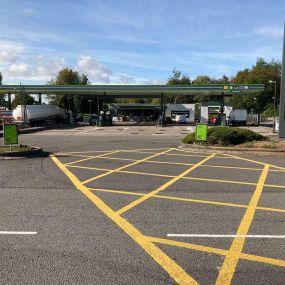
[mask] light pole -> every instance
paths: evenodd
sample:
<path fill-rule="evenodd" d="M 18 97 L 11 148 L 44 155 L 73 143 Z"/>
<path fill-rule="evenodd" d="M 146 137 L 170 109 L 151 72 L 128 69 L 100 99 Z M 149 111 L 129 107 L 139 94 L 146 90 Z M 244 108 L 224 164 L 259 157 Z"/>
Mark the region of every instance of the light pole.
<path fill-rule="evenodd" d="M 91 102 L 92 102 L 94 101 L 90 99 L 88 100 L 89 104 L 89 112 L 91 116 Z"/>
<path fill-rule="evenodd" d="M 259 127 L 260 124 L 260 106 L 258 100 L 258 99 L 256 96 L 254 99 L 253 97 L 254 101 L 255 105 L 256 103 L 257 111 L 257 123 Z"/>
<path fill-rule="evenodd" d="M 276 116 L 276 90 L 277 82 L 272 80 L 269 81 L 270 84 L 274 84 L 274 98 L 273 96 L 274 102 L 274 112 L 273 127 L 273 133 L 275 133 Z"/>

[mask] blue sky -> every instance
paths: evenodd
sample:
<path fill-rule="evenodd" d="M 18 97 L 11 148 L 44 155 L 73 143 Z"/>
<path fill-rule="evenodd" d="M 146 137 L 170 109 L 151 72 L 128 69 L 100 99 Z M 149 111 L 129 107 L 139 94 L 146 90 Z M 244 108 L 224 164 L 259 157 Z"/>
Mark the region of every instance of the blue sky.
<path fill-rule="evenodd" d="M 43 84 L 56 75 L 59 70 L 67 66 L 87 74 L 93 84 L 112 83 L 129 84 L 136 83 L 157 84 L 165 82 L 174 68 L 181 70 L 193 79 L 200 74 L 218 77 L 224 74 L 231 76 L 241 69 L 252 66 L 258 57 L 263 57 L 267 60 L 275 59 L 280 61 L 282 52 L 283 24 L 285 17 L 285 1 L 277 0 L 239 0 L 179 0 L 175 1 L 163 0 L 103 0 L 63 1 L 45 0 L 31 1 L 2 0 L 0 7 L 0 70 L 4 77 L 4 83 Z"/>

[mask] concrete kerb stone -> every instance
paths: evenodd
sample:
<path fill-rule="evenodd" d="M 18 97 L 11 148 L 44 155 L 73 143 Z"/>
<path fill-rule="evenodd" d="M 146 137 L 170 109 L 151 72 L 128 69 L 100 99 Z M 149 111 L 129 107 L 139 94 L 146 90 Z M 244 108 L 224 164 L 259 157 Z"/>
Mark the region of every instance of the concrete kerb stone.
<path fill-rule="evenodd" d="M 15 152 L 11 151 L 11 152 L 0 153 L 0 160 L 19 159 L 27 158 L 42 157 L 46 157 L 50 154 L 49 153 L 42 150 L 42 148 L 38 147 L 31 147 L 31 150 L 19 152 Z"/>
<path fill-rule="evenodd" d="M 260 155 L 264 155 L 268 154 L 273 155 L 280 155 L 285 156 L 285 150 L 272 149 L 262 148 L 251 148 L 231 147 L 219 147 L 207 146 L 188 144 L 180 144 L 179 149 L 186 150 L 197 151 L 201 151 L 201 150 L 206 153 L 214 153 L 212 152 L 219 153 L 227 153 L 227 152 L 232 154 L 237 153 L 235 154 L 242 153 L 247 153 Z"/>

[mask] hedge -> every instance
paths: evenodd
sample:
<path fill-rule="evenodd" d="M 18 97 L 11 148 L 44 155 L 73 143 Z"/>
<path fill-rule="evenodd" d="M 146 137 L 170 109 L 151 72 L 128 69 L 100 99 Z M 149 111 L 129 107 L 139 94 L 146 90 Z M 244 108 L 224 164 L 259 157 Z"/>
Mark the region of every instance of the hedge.
<path fill-rule="evenodd" d="M 258 141 L 267 140 L 267 138 L 248 129 L 237 128 L 227 127 L 214 127 L 208 129 L 208 138 L 206 142 L 203 142 L 203 144 L 225 146 L 242 144 L 243 143 L 253 141 Z M 191 144 L 195 143 L 195 132 L 188 134 L 187 136 L 182 139 L 182 142 L 186 144 Z"/>

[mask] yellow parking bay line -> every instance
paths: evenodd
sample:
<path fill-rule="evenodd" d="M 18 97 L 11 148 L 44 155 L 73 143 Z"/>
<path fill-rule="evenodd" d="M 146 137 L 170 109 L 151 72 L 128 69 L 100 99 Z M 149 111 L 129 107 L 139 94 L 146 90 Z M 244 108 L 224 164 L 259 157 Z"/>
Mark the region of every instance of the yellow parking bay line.
<path fill-rule="evenodd" d="M 166 183 L 154 190 L 147 194 L 146 194 L 133 202 L 125 206 L 116 212 L 120 215 L 124 213 L 134 207 L 150 198 L 160 192 L 166 189 L 180 179 L 186 175 L 193 171 L 205 162 L 214 157 L 216 155 L 214 154 L 213 154 L 209 156 L 183 172 L 170 180 Z"/>
<path fill-rule="evenodd" d="M 190 275 L 173 260 L 153 243 L 148 239 L 137 229 L 130 223 L 125 219 L 119 215 L 114 211 L 98 197 L 79 181 L 76 176 L 69 171 L 55 156 L 51 155 L 51 158 L 54 162 L 65 175 L 69 178 L 76 188 L 80 191 L 99 209 L 116 224 L 130 237 L 148 253 L 178 284 L 186 285 L 190 284 L 198 284 Z"/>
<path fill-rule="evenodd" d="M 189 198 L 185 198 L 172 196 L 158 195 L 154 195 L 153 198 L 159 199 L 163 199 L 177 201 L 188 202 L 193 203 L 197 203 L 209 205 L 222 206 L 231 207 L 242 208 L 246 208 L 249 206 L 248 205 L 232 203 L 227 202 L 213 201 L 197 199 Z M 89 187 L 90 190 L 94 191 L 111 193 L 123 195 L 128 195 L 143 196 L 146 194 L 141 192 L 136 192 L 119 190 L 109 189 L 95 188 L 91 188 Z M 276 208 L 264 207 L 259 206 L 255 209 L 265 211 L 283 213 L 285 213 L 285 209 Z"/>
<path fill-rule="evenodd" d="M 150 236 L 146 237 L 151 241 L 155 243 L 164 244 L 172 246 L 180 247 L 181 248 L 185 248 L 198 251 L 225 256 L 228 254 L 228 250 L 200 245 L 189 243 L 172 240 L 155 237 L 148 237 Z M 285 267 L 285 260 L 270 258 L 262 256 L 253 255 L 251 254 L 241 253 L 240 255 L 240 259 L 267 264 L 268 264 L 276 266 Z"/>
<path fill-rule="evenodd" d="M 233 241 L 231 246 L 227 254 L 223 264 L 219 271 L 219 275 L 215 284 L 222 285 L 230 284 L 235 272 L 237 264 L 245 242 L 246 237 L 236 237 Z M 263 170 L 260 176 L 256 189 L 253 195 L 243 218 L 237 231 L 236 235 L 247 235 L 253 219 L 256 209 L 258 203 L 261 196 L 262 192 L 269 169 L 269 165 L 265 165 Z"/>
<path fill-rule="evenodd" d="M 82 182 L 82 184 L 86 184 L 98 179 L 106 176 L 116 172 L 122 170 L 131 166 L 133 166 L 148 160 L 149 159 L 153 158 L 166 153 L 172 150 L 172 148 L 155 154 L 147 157 L 143 159 L 139 160 L 136 161 L 126 165 L 120 167 L 109 171 L 109 172 L 101 174 L 89 179 Z"/>

